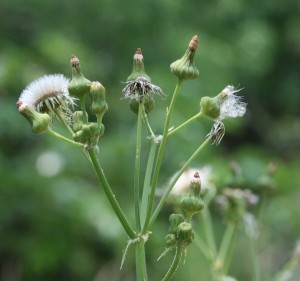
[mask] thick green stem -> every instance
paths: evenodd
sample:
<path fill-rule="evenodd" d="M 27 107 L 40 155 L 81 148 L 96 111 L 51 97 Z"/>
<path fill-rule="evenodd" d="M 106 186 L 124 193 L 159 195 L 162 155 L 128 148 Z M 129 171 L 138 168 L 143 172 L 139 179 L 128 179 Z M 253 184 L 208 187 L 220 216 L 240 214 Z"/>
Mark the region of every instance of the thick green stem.
<path fill-rule="evenodd" d="M 136 269 L 136 273 L 137 281 L 148 281 L 147 272 L 146 262 L 145 253 L 145 242 L 142 238 L 140 241 L 135 244 L 135 253 Z"/>
<path fill-rule="evenodd" d="M 172 131 L 168 132 L 168 137 L 169 137 L 173 135 L 181 129 L 183 128 L 195 120 L 202 117 L 203 116 L 205 115 L 201 112 L 199 112 L 199 113 L 195 115 L 180 125 L 174 129 Z"/>
<path fill-rule="evenodd" d="M 142 102 L 139 106 L 137 123 L 137 127 L 136 148 L 135 159 L 134 180 L 134 199 L 135 211 L 136 229 L 138 233 L 139 233 L 141 229 L 140 210 L 140 197 L 139 193 L 140 185 L 139 187 L 140 181 L 140 158 L 141 154 L 142 134 L 142 116 L 143 106 Z"/>
<path fill-rule="evenodd" d="M 187 168 L 191 163 L 205 147 L 210 141 L 211 139 L 211 137 L 210 137 L 205 140 L 191 156 L 185 163 L 182 167 L 176 174 L 176 176 L 174 176 L 168 187 L 166 191 L 160 200 L 152 216 L 148 227 L 151 228 L 164 204 L 167 197 L 177 181 L 182 174 Z"/>
<path fill-rule="evenodd" d="M 177 97 L 180 91 L 181 87 L 183 83 L 183 80 L 179 80 L 174 91 L 174 92 L 169 108 L 168 107 L 167 112 L 166 119 L 163 134 L 162 140 L 160 145 L 155 165 L 152 184 L 149 199 L 149 203 L 147 212 L 146 219 L 143 229 L 143 233 L 147 232 L 154 204 L 155 195 L 155 191 L 157 186 L 160 169 L 164 152 L 166 144 L 168 133 L 169 126 L 171 118 L 172 113 L 176 102 Z"/>
<path fill-rule="evenodd" d="M 161 281 L 167 281 L 171 280 L 171 279 L 177 270 L 182 257 L 183 249 L 181 246 L 177 246 L 176 249 L 175 255 L 172 263 L 168 271 Z"/>
<path fill-rule="evenodd" d="M 134 239 L 136 235 L 135 236 L 135 231 L 133 230 L 125 216 L 114 195 L 109 185 L 102 169 L 99 163 L 95 153 L 94 149 L 88 149 L 88 153 L 90 157 L 93 166 L 100 182 L 108 199 L 118 218 L 124 229 L 128 235 L 130 239 Z"/>

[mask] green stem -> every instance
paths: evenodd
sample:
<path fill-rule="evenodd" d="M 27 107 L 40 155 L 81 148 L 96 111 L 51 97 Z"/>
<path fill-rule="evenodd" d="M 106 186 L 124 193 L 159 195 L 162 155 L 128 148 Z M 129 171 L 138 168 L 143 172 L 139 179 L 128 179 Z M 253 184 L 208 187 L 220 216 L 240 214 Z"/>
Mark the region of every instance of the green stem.
<path fill-rule="evenodd" d="M 203 223 L 204 232 L 206 237 L 206 240 L 210 249 L 212 253 L 214 258 L 216 258 L 217 254 L 217 250 L 213 228 L 212 221 L 208 205 L 203 209 L 202 214 L 202 215 L 200 218 L 202 219 Z"/>
<path fill-rule="evenodd" d="M 88 122 L 87 114 L 85 104 L 85 96 L 84 96 L 80 98 L 80 103 L 81 109 L 83 113 L 83 122 L 86 123 Z"/>
<path fill-rule="evenodd" d="M 140 180 L 140 158 L 141 154 L 142 134 L 142 116 L 143 106 L 142 102 L 139 106 L 137 123 L 137 127 L 136 148 L 135 159 L 134 180 L 134 198 L 135 212 L 136 228 L 138 233 L 139 233 L 141 229 L 140 210 L 140 197 L 139 192 L 140 186 L 139 188 Z"/>
<path fill-rule="evenodd" d="M 168 133 L 169 126 L 171 118 L 172 113 L 174 108 L 177 97 L 180 91 L 181 87 L 183 83 L 183 80 L 179 80 L 174 91 L 174 93 L 169 107 L 167 111 L 166 119 L 161 143 L 159 149 L 155 165 L 152 184 L 149 198 L 149 202 L 145 223 L 143 229 L 143 233 L 146 232 L 149 227 L 149 224 L 154 204 L 155 195 L 155 191 L 157 186 L 160 169 L 164 152 L 166 144 Z"/>
<path fill-rule="evenodd" d="M 175 255 L 172 263 L 168 271 L 161 281 L 167 281 L 171 280 L 171 279 L 177 270 L 182 257 L 183 249 L 181 246 L 177 246 L 176 249 Z"/>
<path fill-rule="evenodd" d="M 253 277 L 253 281 L 260 281 L 259 263 L 259 259 L 257 253 L 257 251 L 255 243 L 255 238 L 251 238 L 250 236 L 249 240 L 250 244 L 251 257 L 252 261 Z"/>
<path fill-rule="evenodd" d="M 194 233 L 195 237 L 195 241 L 194 239 L 196 245 L 200 250 L 204 256 L 205 256 L 208 261 L 213 261 L 213 256 L 212 252 L 208 247 L 201 237 L 196 233 Z"/>
<path fill-rule="evenodd" d="M 136 243 L 135 250 L 135 255 L 136 269 L 136 273 L 137 281 L 148 281 L 147 271 L 145 253 L 145 241 L 142 239 L 141 238 L 137 244 Z"/>
<path fill-rule="evenodd" d="M 148 201 L 149 191 L 150 193 L 151 181 L 151 177 L 153 169 L 153 165 L 155 157 L 157 146 L 157 144 L 153 141 L 151 144 L 146 170 L 144 182 L 142 198 L 141 205 L 141 222 L 144 224 L 146 217 Z"/>
<path fill-rule="evenodd" d="M 205 147 L 210 141 L 212 137 L 208 137 L 198 148 L 185 163 L 182 167 L 176 174 L 176 176 L 174 176 L 168 187 L 166 191 L 160 200 L 152 216 L 148 225 L 149 228 L 151 228 L 164 204 L 170 192 L 179 178 L 182 174 L 187 168 L 191 163 Z"/>
<path fill-rule="evenodd" d="M 201 112 L 199 112 L 199 113 L 195 115 L 177 127 L 171 131 L 168 132 L 168 137 L 169 137 L 173 135 L 181 129 L 189 124 L 195 120 L 202 117 L 203 116 L 205 115 Z"/>
<path fill-rule="evenodd" d="M 148 135 L 148 136 L 152 141 L 153 142 L 154 142 L 155 136 L 155 134 L 153 132 L 149 123 L 147 115 L 143 107 L 143 118 L 145 125 Z"/>
<path fill-rule="evenodd" d="M 235 248 L 237 241 L 237 233 L 236 228 L 233 234 L 232 241 L 229 247 L 228 254 L 226 255 L 226 259 L 225 259 L 223 267 L 223 271 L 225 275 L 227 274 L 231 264 L 234 253 Z"/>
<path fill-rule="evenodd" d="M 130 239 L 134 239 L 136 235 L 135 236 L 135 231 L 133 230 L 125 216 L 114 195 L 109 185 L 102 169 L 99 163 L 95 153 L 94 149 L 88 149 L 88 153 L 90 157 L 93 166 L 100 182 L 108 199 L 118 218 L 124 229 L 128 235 Z"/>
<path fill-rule="evenodd" d="M 81 143 L 76 142 L 65 137 L 55 132 L 48 128 L 47 131 L 47 132 L 56 137 L 73 145 L 78 147 L 83 148 L 83 144 Z"/>
<path fill-rule="evenodd" d="M 222 240 L 217 258 L 217 259 L 220 263 L 222 266 L 222 271 L 224 274 L 224 268 L 225 262 L 227 258 L 228 251 L 230 247 L 232 240 L 233 235 L 235 230 L 235 224 L 233 223 L 228 223 L 224 234 Z"/>

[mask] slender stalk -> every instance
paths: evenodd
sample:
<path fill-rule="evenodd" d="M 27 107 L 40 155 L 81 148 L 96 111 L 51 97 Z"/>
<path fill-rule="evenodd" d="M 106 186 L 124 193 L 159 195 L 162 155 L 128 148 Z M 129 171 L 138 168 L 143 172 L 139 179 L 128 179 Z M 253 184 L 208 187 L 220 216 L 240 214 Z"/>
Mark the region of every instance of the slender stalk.
<path fill-rule="evenodd" d="M 203 225 L 204 231 L 208 245 L 213 254 L 213 257 L 216 258 L 217 254 L 217 249 L 216 245 L 214 232 L 213 230 L 212 221 L 208 206 L 207 206 L 203 209 L 201 218 L 203 222 Z"/>
<path fill-rule="evenodd" d="M 168 137 L 172 136 L 173 135 L 181 129 L 189 124 L 195 120 L 202 117 L 203 116 L 205 115 L 201 112 L 199 112 L 199 113 L 195 115 L 180 125 L 174 129 L 172 131 L 168 132 Z"/>
<path fill-rule="evenodd" d="M 52 130 L 48 128 L 47 131 L 47 132 L 56 137 L 73 145 L 78 147 L 83 148 L 83 144 L 81 143 L 76 142 L 67 138 L 63 136 L 58 133 L 57 133 Z"/>
<path fill-rule="evenodd" d="M 143 106 L 142 102 L 139 106 L 137 123 L 137 127 L 136 148 L 135 159 L 134 180 L 134 199 L 135 211 L 136 229 L 138 233 L 139 233 L 141 229 L 140 210 L 140 197 L 139 193 L 140 185 L 139 187 L 140 181 L 140 158 L 141 154 L 142 134 L 142 116 Z"/>
<path fill-rule="evenodd" d="M 207 260 L 212 261 L 213 261 L 213 256 L 212 252 L 208 247 L 204 241 L 202 239 L 197 233 L 194 233 L 195 237 L 195 241 L 194 239 L 196 245 L 200 250 L 204 256 L 205 256 Z"/>
<path fill-rule="evenodd" d="M 137 281 L 148 281 L 147 271 L 145 253 L 145 242 L 142 238 L 135 246 L 135 253 L 136 269 L 136 273 Z"/>
<path fill-rule="evenodd" d="M 176 249 L 175 255 L 172 263 L 168 271 L 161 281 L 167 281 L 171 280 L 171 279 L 177 270 L 182 257 L 183 249 L 181 246 L 177 246 Z"/>
<path fill-rule="evenodd" d="M 155 135 L 152 130 L 148 120 L 147 113 L 146 115 L 145 111 L 143 107 L 143 118 L 145 125 L 148 135 L 149 138 L 153 141 L 154 141 Z"/>
<path fill-rule="evenodd" d="M 135 236 L 135 231 L 133 230 L 125 216 L 114 195 L 109 185 L 102 169 L 99 163 L 94 149 L 88 149 L 88 153 L 90 157 L 93 166 L 100 182 L 108 199 L 118 218 L 124 229 L 128 235 L 130 239 L 134 239 L 136 235 Z"/>
<path fill-rule="evenodd" d="M 81 109 L 83 113 L 83 119 L 84 123 L 88 122 L 88 121 L 85 105 L 85 96 L 84 96 L 80 98 L 80 103 Z"/>
<path fill-rule="evenodd" d="M 235 248 L 237 241 L 237 233 L 236 229 L 234 230 L 233 236 L 231 240 L 231 244 L 230 244 L 228 252 L 226 256 L 226 258 L 224 262 L 223 269 L 224 275 L 226 275 L 227 274 L 231 264 L 234 253 Z"/>
<path fill-rule="evenodd" d="M 152 141 L 149 154 L 148 159 L 145 176 L 143 189 L 141 205 L 141 220 L 142 224 L 144 224 L 146 217 L 148 202 L 148 198 L 150 190 L 151 184 L 151 177 L 153 169 L 153 165 L 155 157 L 157 146 L 157 144 L 153 141 Z"/>
<path fill-rule="evenodd" d="M 166 119 L 161 143 L 159 149 L 155 165 L 152 184 L 149 199 L 149 203 L 146 218 L 145 223 L 143 227 L 143 232 L 147 232 L 148 227 L 149 229 L 149 224 L 154 204 L 155 195 L 155 191 L 157 186 L 160 169 L 164 152 L 166 144 L 168 134 L 168 130 L 171 118 L 172 113 L 176 102 L 177 97 L 180 91 L 181 87 L 183 83 L 183 80 L 179 80 L 174 91 L 174 93 L 169 107 L 167 111 Z"/>
<path fill-rule="evenodd" d="M 225 262 L 227 258 L 228 251 L 230 247 L 232 240 L 233 235 L 235 230 L 235 224 L 233 223 L 228 223 L 224 234 L 222 240 L 217 258 L 218 262 L 219 260 L 222 266 L 222 271 L 224 274 L 224 268 Z"/>
<path fill-rule="evenodd" d="M 185 163 L 182 167 L 177 173 L 170 183 L 166 191 L 160 200 L 155 210 L 152 215 L 152 216 L 148 225 L 149 228 L 151 228 L 164 204 L 167 197 L 177 181 L 182 174 L 187 168 L 191 163 L 205 147 L 210 141 L 211 139 L 211 137 L 210 137 L 205 140 L 191 156 Z"/>
<path fill-rule="evenodd" d="M 255 243 L 255 238 L 250 237 L 249 239 L 250 245 L 251 259 L 252 261 L 253 281 L 259 281 L 261 280 L 260 276 L 259 267 L 259 259 L 257 253 L 257 251 Z"/>

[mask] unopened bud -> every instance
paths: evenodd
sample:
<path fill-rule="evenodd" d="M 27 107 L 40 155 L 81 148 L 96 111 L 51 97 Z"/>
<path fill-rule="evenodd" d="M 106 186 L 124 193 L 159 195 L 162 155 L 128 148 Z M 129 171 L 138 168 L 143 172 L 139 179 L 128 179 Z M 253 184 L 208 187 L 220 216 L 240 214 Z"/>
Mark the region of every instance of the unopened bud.
<path fill-rule="evenodd" d="M 135 80 L 138 78 L 142 78 L 148 82 L 151 82 L 151 78 L 146 74 L 144 65 L 144 61 L 142 53 L 142 50 L 139 48 L 137 48 L 133 58 L 133 68 L 132 72 L 128 78 L 127 77 L 127 81 L 130 81 Z"/>
<path fill-rule="evenodd" d="M 188 218 L 190 218 L 195 214 L 200 211 L 204 208 L 204 204 L 201 198 L 191 195 L 187 195 L 183 197 L 180 203 L 180 205 L 182 208 L 186 213 Z"/>
<path fill-rule="evenodd" d="M 75 133 L 76 132 L 77 132 L 82 129 L 82 125 L 84 124 L 84 120 L 87 120 L 84 118 L 84 114 L 85 114 L 87 119 L 87 113 L 82 111 L 75 111 L 72 116 L 73 129 Z"/>
<path fill-rule="evenodd" d="M 216 97 L 210 98 L 212 97 L 204 96 L 206 97 L 202 97 L 200 101 L 200 108 L 201 106 L 200 112 L 209 117 L 213 119 L 217 119 L 220 115 L 220 103 Z"/>
<path fill-rule="evenodd" d="M 178 233 L 177 232 L 178 225 L 184 221 L 184 216 L 181 214 L 171 214 L 169 218 L 169 233 L 174 234 Z"/>
<path fill-rule="evenodd" d="M 201 187 L 201 183 L 200 176 L 199 172 L 196 172 L 193 177 L 192 181 L 190 183 L 190 189 L 189 187 L 191 195 L 193 195 L 197 197 L 201 196 L 200 195 Z"/>
<path fill-rule="evenodd" d="M 99 139 L 104 133 L 104 126 L 102 123 L 100 126 L 96 123 L 87 123 L 82 125 L 82 129 L 74 134 L 73 137 L 75 141 L 80 142 L 86 145 L 93 147 L 97 145 Z"/>
<path fill-rule="evenodd" d="M 75 56 L 72 56 L 71 59 L 72 74 L 72 78 L 70 82 L 69 81 L 68 90 L 70 95 L 79 98 L 83 98 L 89 91 L 91 81 L 85 78 L 81 71 L 79 59 Z"/>
<path fill-rule="evenodd" d="M 90 88 L 90 90 L 92 101 L 91 109 L 94 114 L 98 117 L 102 118 L 102 117 L 108 109 L 108 106 L 106 102 L 105 93 L 105 89 L 101 83 L 97 82 L 92 82 Z"/>
<path fill-rule="evenodd" d="M 193 242 L 194 237 L 194 233 L 191 224 L 187 222 L 182 222 L 178 227 L 177 234 L 177 238 L 179 242 L 180 243 L 184 245 L 188 245 Z"/>
<path fill-rule="evenodd" d="M 154 99 L 150 96 L 146 95 L 148 96 L 144 96 L 140 101 L 134 99 L 130 100 L 130 108 L 134 113 L 138 114 L 139 106 L 140 102 L 144 101 L 144 106 L 146 114 L 150 113 L 154 107 L 154 103 L 155 103 Z"/>
<path fill-rule="evenodd" d="M 167 247 L 171 247 L 176 246 L 177 242 L 176 235 L 174 234 L 167 234 L 165 238 L 165 240 Z"/>
<path fill-rule="evenodd" d="M 39 134 L 40 133 L 46 132 L 51 121 L 51 119 L 49 115 L 45 113 L 40 113 L 31 108 L 24 103 L 18 101 L 17 104 L 18 109 L 21 114 L 28 120 L 31 126 L 33 133 Z"/>
<path fill-rule="evenodd" d="M 196 50 L 199 44 L 199 39 L 197 35 L 195 35 L 192 39 L 189 44 L 189 46 L 184 55 L 181 59 L 177 60 L 170 65 L 171 71 L 174 74 L 180 79 L 186 80 L 189 79 L 195 79 L 199 74 L 199 72 L 193 62 Z"/>

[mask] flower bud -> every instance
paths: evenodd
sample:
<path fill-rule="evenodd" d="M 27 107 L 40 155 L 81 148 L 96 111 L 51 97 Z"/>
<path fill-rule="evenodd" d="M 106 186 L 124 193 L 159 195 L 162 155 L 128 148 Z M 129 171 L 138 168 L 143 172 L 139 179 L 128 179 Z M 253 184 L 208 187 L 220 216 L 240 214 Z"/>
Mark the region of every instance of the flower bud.
<path fill-rule="evenodd" d="M 177 242 L 177 240 L 175 234 L 167 234 L 165 238 L 165 240 L 167 247 L 171 247 L 176 246 Z"/>
<path fill-rule="evenodd" d="M 92 82 L 90 88 L 90 90 L 92 101 L 91 109 L 94 114 L 99 118 L 103 118 L 102 117 L 108 109 L 108 106 L 106 102 L 105 95 L 105 89 L 101 83 L 97 82 Z"/>
<path fill-rule="evenodd" d="M 201 198 L 191 195 L 187 195 L 183 197 L 180 203 L 180 205 L 182 208 L 186 213 L 188 218 L 190 218 L 195 214 L 200 211 L 204 208 L 204 204 Z"/>
<path fill-rule="evenodd" d="M 181 214 L 171 214 L 169 218 L 169 233 L 174 234 L 178 233 L 177 232 L 178 225 L 184 221 L 184 216 Z"/>
<path fill-rule="evenodd" d="M 207 96 L 203 97 L 202 97 L 200 101 L 200 108 L 201 106 L 200 112 L 213 119 L 217 119 L 220 115 L 220 103 L 216 97 L 212 98 Z"/>
<path fill-rule="evenodd" d="M 72 78 L 70 82 L 69 81 L 68 90 L 70 95 L 79 98 L 83 98 L 89 91 L 91 81 L 85 78 L 82 73 L 79 60 L 76 56 L 72 56 L 71 59 L 72 74 Z"/>
<path fill-rule="evenodd" d="M 154 99 L 150 96 L 149 97 L 148 95 L 143 97 L 144 103 L 145 112 L 148 114 L 154 107 L 154 103 L 155 103 Z M 130 103 L 130 108 L 134 113 L 138 114 L 139 105 L 139 101 L 134 99 L 131 99 L 129 105 Z"/>
<path fill-rule="evenodd" d="M 190 193 L 195 196 L 198 197 L 200 197 L 201 185 L 200 176 L 199 172 L 196 172 L 193 177 L 192 181 L 190 183 Z"/>
<path fill-rule="evenodd" d="M 24 103 L 18 101 L 17 104 L 18 109 L 21 114 L 28 120 L 32 128 L 33 133 L 39 134 L 40 133 L 46 132 L 51 121 L 51 117 L 48 114 L 44 113 L 40 113 L 31 108 Z"/>
<path fill-rule="evenodd" d="M 151 78 L 146 74 L 144 66 L 144 62 L 142 52 L 143 51 L 139 48 L 137 48 L 133 58 L 133 68 L 132 72 L 128 78 L 127 77 L 127 81 L 130 81 L 135 80 L 139 78 L 142 78 L 148 82 L 151 82 Z"/>
<path fill-rule="evenodd" d="M 73 137 L 75 141 L 83 143 L 88 146 L 89 146 L 93 147 L 97 145 L 99 139 L 104 133 L 104 126 L 102 123 L 99 127 L 97 123 L 87 123 L 82 125 L 82 129 L 74 134 Z"/>
<path fill-rule="evenodd" d="M 180 243 L 184 245 L 188 245 L 193 242 L 194 237 L 194 233 L 191 224 L 187 222 L 183 222 L 179 224 L 177 231 L 177 238 L 179 242 Z"/>
<path fill-rule="evenodd" d="M 75 111 L 72 116 L 73 128 L 74 132 L 77 132 L 82 129 L 82 124 L 83 126 L 84 120 L 85 120 L 83 111 Z M 87 114 L 85 111 L 86 116 L 87 118 Z"/>
<path fill-rule="evenodd" d="M 192 39 L 189 44 L 189 46 L 184 55 L 181 59 L 177 60 L 170 65 L 171 72 L 176 75 L 179 79 L 187 80 L 188 79 L 195 79 L 199 74 L 199 72 L 193 62 L 196 50 L 199 44 L 199 39 L 197 35 L 195 35 Z"/>

